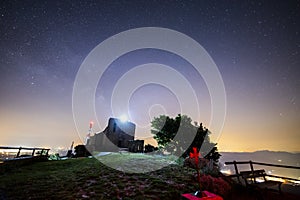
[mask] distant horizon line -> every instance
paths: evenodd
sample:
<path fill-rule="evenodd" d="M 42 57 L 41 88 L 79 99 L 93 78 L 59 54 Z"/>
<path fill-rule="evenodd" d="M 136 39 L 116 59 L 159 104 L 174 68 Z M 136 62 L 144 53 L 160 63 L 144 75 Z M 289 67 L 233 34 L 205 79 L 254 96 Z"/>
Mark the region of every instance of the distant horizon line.
<path fill-rule="evenodd" d="M 221 153 L 250 153 L 263 152 L 267 152 L 284 153 L 291 153 L 296 154 L 300 153 L 300 150 L 296 151 L 280 150 L 270 150 L 266 149 L 260 150 L 244 151 L 240 151 L 224 150 L 220 150 L 219 148 L 218 152 Z M 0 144 L 0 147 L 15 147 L 32 148 L 50 148 L 50 152 L 52 150 L 67 150 L 70 148 L 68 147 L 64 147 L 60 146 L 56 147 L 51 147 L 50 145 L 46 145 L 42 147 L 38 146 L 30 147 L 32 146 L 22 145 L 4 145 Z M 76 143 L 78 144 L 74 144 L 73 148 L 74 147 L 78 145 L 82 145 L 82 143 Z"/>
<path fill-rule="evenodd" d="M 219 151 L 219 153 L 248 153 L 263 152 L 269 152 L 284 153 L 293 153 L 295 154 L 300 153 L 300 151 L 295 151 L 279 150 L 270 150 L 264 149 L 266 150 L 262 150 L 246 151 Z"/>

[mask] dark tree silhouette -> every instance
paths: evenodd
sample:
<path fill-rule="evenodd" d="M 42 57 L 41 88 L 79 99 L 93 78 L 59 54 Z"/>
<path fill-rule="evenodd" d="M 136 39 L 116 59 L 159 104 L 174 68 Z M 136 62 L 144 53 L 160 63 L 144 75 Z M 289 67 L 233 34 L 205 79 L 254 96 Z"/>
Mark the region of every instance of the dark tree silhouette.
<path fill-rule="evenodd" d="M 181 157 L 186 158 L 194 147 L 201 151 L 201 153 L 205 158 L 212 159 L 217 163 L 220 156 L 215 143 L 211 143 L 209 137 L 210 131 L 202 126 L 201 122 L 199 126 L 195 121 L 192 125 L 192 119 L 186 115 L 182 115 L 178 114 L 175 118 L 170 118 L 169 116 L 163 115 L 154 118 L 151 123 L 152 130 L 151 131 L 160 148 L 163 148 L 168 151 Z"/>
<path fill-rule="evenodd" d="M 143 152 L 148 153 L 153 152 L 157 150 L 158 150 L 158 148 L 153 146 L 154 145 L 148 144 L 146 145 L 145 146 L 145 151 Z"/>

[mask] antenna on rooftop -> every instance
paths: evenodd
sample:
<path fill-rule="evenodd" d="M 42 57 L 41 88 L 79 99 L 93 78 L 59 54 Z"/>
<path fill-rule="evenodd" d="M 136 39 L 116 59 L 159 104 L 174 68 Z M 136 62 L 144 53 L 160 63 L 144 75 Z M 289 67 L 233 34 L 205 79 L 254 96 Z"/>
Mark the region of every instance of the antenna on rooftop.
<path fill-rule="evenodd" d="M 88 133 L 86 137 L 85 145 L 88 145 L 90 137 L 91 137 L 93 125 L 94 122 L 92 121 L 90 121 L 89 125 L 89 129 Z"/>

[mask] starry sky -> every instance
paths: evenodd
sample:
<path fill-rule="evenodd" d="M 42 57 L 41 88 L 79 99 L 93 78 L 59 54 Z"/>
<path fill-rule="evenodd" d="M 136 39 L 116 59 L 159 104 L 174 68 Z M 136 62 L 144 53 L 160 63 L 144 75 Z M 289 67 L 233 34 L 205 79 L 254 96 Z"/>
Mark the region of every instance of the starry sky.
<path fill-rule="evenodd" d="M 217 142 L 220 151 L 253 151 L 257 150 L 300 151 L 300 107 L 299 103 L 300 93 L 300 1 L 294 1 L 122 1 L 55 1 L 26 1 L 3 0 L 0 5 L 0 146 L 32 146 L 67 147 L 74 141 L 79 144 L 88 131 L 89 121 L 85 122 L 87 127 L 76 127 L 73 120 L 72 107 L 72 96 L 74 80 L 81 65 L 89 53 L 104 40 L 123 31 L 141 27 L 163 27 L 184 33 L 202 45 L 216 63 L 224 82 L 227 101 L 227 112 L 223 130 Z M 192 120 L 201 122 L 213 132 L 215 127 L 209 127 L 210 105 L 209 93 L 201 76 L 196 76 L 189 63 L 185 60 L 169 52 L 152 49 L 145 49 L 132 52 L 117 58 L 105 72 L 98 85 L 95 97 L 95 106 L 100 122 L 105 124 L 109 116 L 113 116 L 107 107 L 113 86 L 120 77 L 134 66 L 149 63 L 160 63 L 176 69 L 188 79 L 196 90 L 196 95 L 202 100 L 199 104 L 201 116 Z M 138 123 L 137 137 L 150 137 L 149 123 L 152 118 L 162 112 L 174 116 L 180 111 L 175 95 L 165 87 L 155 84 L 147 84 L 135 91 L 130 100 L 131 121 Z M 184 114 L 194 116 L 193 112 Z"/>

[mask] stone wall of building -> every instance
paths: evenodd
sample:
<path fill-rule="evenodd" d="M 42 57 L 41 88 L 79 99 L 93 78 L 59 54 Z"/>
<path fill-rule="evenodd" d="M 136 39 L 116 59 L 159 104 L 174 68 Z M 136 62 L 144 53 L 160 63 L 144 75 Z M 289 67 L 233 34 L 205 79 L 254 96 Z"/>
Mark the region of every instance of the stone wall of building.
<path fill-rule="evenodd" d="M 138 153 L 143 153 L 144 151 L 144 140 L 131 140 L 130 142 L 129 140 L 128 150 L 129 152 Z"/>
<path fill-rule="evenodd" d="M 95 151 L 117 151 L 119 146 L 119 148 L 128 148 L 129 146 L 129 141 L 134 140 L 135 130 L 135 124 L 130 122 L 123 122 L 116 118 L 110 118 L 107 126 L 103 132 L 95 133 L 94 136 L 91 136 L 86 146 L 87 146 L 88 150 L 92 152 Z"/>
<path fill-rule="evenodd" d="M 107 136 L 112 143 L 121 148 L 128 148 L 128 141 L 133 140 L 134 140 L 135 130 L 135 124 L 127 121 L 128 122 L 123 122 L 120 120 L 116 118 L 110 118 L 108 124 L 107 128 L 105 131 L 106 136 Z"/>

